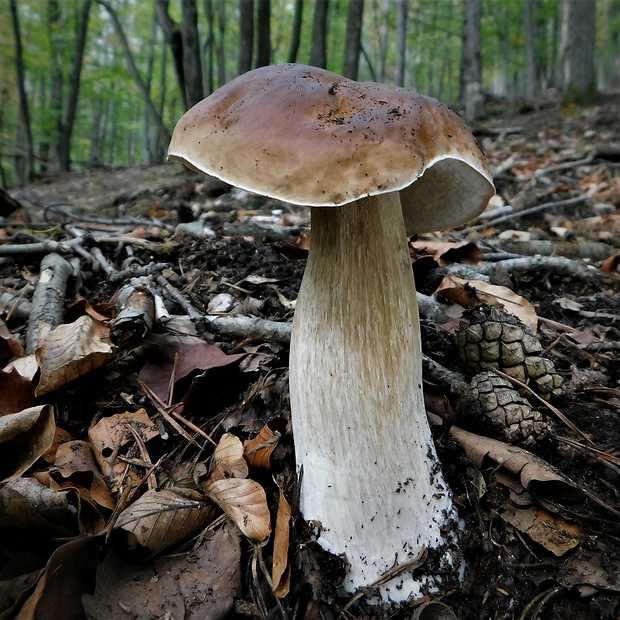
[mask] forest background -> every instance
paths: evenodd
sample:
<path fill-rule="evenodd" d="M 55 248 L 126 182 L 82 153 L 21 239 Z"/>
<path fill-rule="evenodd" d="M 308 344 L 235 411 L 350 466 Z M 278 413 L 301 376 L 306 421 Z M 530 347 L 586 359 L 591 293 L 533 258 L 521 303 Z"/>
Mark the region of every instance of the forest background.
<path fill-rule="evenodd" d="M 0 0 L 0 182 L 4 187 L 23 184 L 46 175 L 99 168 L 158 163 L 164 159 L 172 127 L 185 110 L 235 76 L 257 66 L 287 62 L 314 64 L 356 79 L 394 83 L 444 100 L 471 121 L 499 110 L 498 102 L 560 102 L 566 106 L 591 103 L 600 95 L 617 93 L 620 88 L 620 0 L 89 0 Z"/>

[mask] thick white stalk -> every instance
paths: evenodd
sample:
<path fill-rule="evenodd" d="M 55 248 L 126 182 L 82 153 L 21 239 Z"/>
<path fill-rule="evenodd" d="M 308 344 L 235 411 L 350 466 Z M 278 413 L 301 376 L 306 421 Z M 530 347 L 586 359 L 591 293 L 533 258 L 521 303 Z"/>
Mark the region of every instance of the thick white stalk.
<path fill-rule="evenodd" d="M 334 554 L 345 553 L 351 566 L 345 586 L 350 591 L 373 582 L 389 569 L 415 557 L 423 547 L 434 550 L 447 544 L 454 514 L 449 489 L 443 480 L 426 417 L 422 389 L 420 332 L 415 289 L 398 193 L 394 192 L 333 208 L 312 208 L 312 245 L 294 316 L 290 362 L 290 393 L 297 466 L 303 469 L 301 509 L 305 519 L 322 522 L 321 545 Z M 432 585 L 432 578 L 399 576 L 382 588 L 382 596 L 401 601 L 420 592 L 420 586 Z"/>

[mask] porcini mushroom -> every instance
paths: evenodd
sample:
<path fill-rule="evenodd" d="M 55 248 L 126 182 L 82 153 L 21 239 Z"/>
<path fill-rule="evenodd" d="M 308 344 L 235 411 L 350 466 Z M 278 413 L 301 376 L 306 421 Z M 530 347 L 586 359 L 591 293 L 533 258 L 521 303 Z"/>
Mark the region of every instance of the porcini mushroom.
<path fill-rule="evenodd" d="M 311 206 L 311 248 L 295 312 L 290 355 L 290 394 L 297 467 L 303 469 L 301 509 L 305 519 L 321 522 L 320 544 L 332 553 L 345 554 L 350 566 L 345 585 L 349 591 L 372 583 L 395 565 L 405 563 L 424 549 L 438 549 L 454 543 L 454 508 L 439 466 L 425 412 L 422 389 L 420 333 L 415 289 L 406 235 L 454 227 L 482 212 L 495 190 L 484 157 L 471 133 L 450 109 L 438 101 L 386 84 L 356 82 L 321 69 L 295 64 L 259 68 L 238 77 L 189 110 L 175 126 L 168 157 L 247 190 L 296 204 Z M 382 596 L 401 601 L 433 582 L 432 575 L 404 573 L 382 586 Z M 446 552 L 446 563 L 459 564 Z"/>

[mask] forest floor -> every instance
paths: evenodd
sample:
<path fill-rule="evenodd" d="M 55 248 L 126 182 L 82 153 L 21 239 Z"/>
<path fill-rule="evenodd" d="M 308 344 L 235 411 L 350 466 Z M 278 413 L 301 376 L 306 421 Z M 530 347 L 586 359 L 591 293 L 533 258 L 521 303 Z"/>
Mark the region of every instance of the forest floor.
<path fill-rule="evenodd" d="M 10 191 L 19 208 L 0 203 L 0 420 L 0 618 L 210 618 L 365 618 L 603 620 L 620 618 L 620 104 L 609 102 L 588 108 L 496 105 L 474 130 L 489 160 L 498 191 L 485 213 L 468 227 L 410 240 L 410 251 L 421 303 L 425 394 L 432 419 L 437 450 L 464 526 L 462 546 L 468 568 L 465 579 L 405 604 L 380 607 L 338 591 L 344 565 L 312 543 L 295 504 L 294 445 L 288 398 L 288 333 L 310 241 L 308 211 L 244 192 L 173 165 L 69 174 Z M 466 309 L 483 303 L 507 310 L 532 326 L 563 387 L 547 401 L 522 387 L 521 397 L 543 429 L 532 437 L 527 424 L 510 437 L 491 417 L 469 416 L 462 391 L 475 373 L 458 355 L 456 331 Z M 40 292 L 45 281 L 57 292 Z"/>

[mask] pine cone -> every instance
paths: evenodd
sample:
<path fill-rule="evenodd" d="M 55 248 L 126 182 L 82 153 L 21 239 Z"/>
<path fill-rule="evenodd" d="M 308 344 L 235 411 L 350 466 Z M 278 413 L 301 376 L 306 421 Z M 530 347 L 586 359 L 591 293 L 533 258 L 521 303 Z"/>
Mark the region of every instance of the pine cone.
<path fill-rule="evenodd" d="M 456 409 L 457 418 L 463 426 L 479 430 L 491 436 L 526 448 L 535 445 L 547 435 L 548 429 L 540 412 L 531 408 L 528 402 L 512 387 L 510 383 L 491 371 L 477 374 L 472 380 L 468 388 L 458 401 Z"/>
<path fill-rule="evenodd" d="M 561 394 L 562 380 L 551 361 L 538 355 L 543 348 L 535 334 L 516 317 L 491 306 L 478 306 L 465 312 L 456 332 L 459 355 L 476 373 L 497 369 L 528 385 L 545 399 Z"/>

